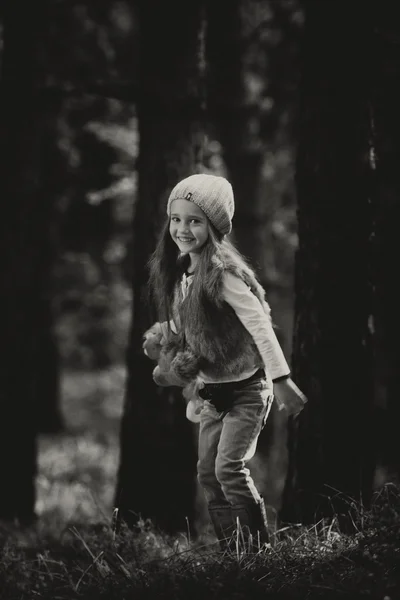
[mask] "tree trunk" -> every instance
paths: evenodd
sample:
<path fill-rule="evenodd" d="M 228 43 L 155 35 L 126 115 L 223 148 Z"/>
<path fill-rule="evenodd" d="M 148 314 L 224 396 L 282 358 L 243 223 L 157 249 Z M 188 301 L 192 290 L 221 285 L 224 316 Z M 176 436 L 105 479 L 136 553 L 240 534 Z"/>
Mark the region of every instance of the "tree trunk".
<path fill-rule="evenodd" d="M 40 194 L 39 169 L 41 154 L 39 134 L 39 102 L 36 94 L 38 55 L 39 44 L 46 31 L 45 2 L 14 1 L 3 3 L 4 48 L 2 59 L 0 114 L 0 196 L 2 200 L 2 217 L 0 221 L 0 259 L 1 263 L 0 322 L 1 345 L 0 372 L 0 475 L 1 479 L 0 518 L 28 522 L 34 519 L 36 459 L 36 429 L 37 425 L 34 387 L 34 357 L 37 350 L 36 326 L 43 282 L 44 253 L 49 214 L 49 202 Z"/>
<path fill-rule="evenodd" d="M 146 303 L 147 275 L 146 262 L 154 249 L 161 222 L 166 216 L 167 193 L 179 179 L 196 171 L 202 131 L 200 97 L 200 48 L 202 25 L 202 2 L 144 0 L 138 4 L 141 47 L 140 82 L 140 99 L 137 105 L 140 141 L 138 173 L 138 196 L 134 220 L 133 317 L 128 355 L 128 379 L 125 406 L 121 432 L 121 456 L 115 502 L 121 517 L 130 524 L 136 523 L 138 517 L 151 518 L 156 525 L 167 531 L 187 530 L 186 517 L 191 522 L 194 516 L 196 485 L 195 468 L 196 460 L 194 427 L 185 417 L 185 404 L 180 394 L 154 386 L 151 375 L 154 364 L 142 353 L 142 333 L 150 324 L 150 311 Z"/>
<path fill-rule="evenodd" d="M 370 238 L 373 226 L 370 196 L 370 173 L 368 157 L 369 119 L 367 96 L 370 33 L 368 9 L 360 11 L 357 6 L 340 6 L 336 3 L 321 3 L 317 0 L 307 0 L 305 4 L 305 26 L 297 172 L 299 246 L 296 259 L 295 293 L 296 297 L 293 366 L 294 377 L 309 399 L 297 426 L 291 425 L 291 464 L 286 491 L 283 516 L 310 521 L 322 514 L 347 514 L 353 501 L 368 501 L 372 492 L 373 462 L 372 404 L 373 400 L 372 346 L 368 324 L 372 313 L 371 250 Z"/>
<path fill-rule="evenodd" d="M 221 0 L 217 3 L 210 0 L 207 4 L 207 42 L 206 46 L 207 64 L 207 106 L 217 136 L 222 146 L 223 157 L 235 195 L 235 207 L 234 236 L 240 250 L 255 264 L 260 273 L 265 274 L 265 246 L 266 228 L 270 219 L 270 214 L 261 193 L 262 179 L 262 170 L 265 154 L 265 150 L 259 136 L 260 114 L 260 94 L 252 98 L 246 83 L 246 60 L 250 42 L 246 39 L 244 17 L 244 0 Z"/>
<path fill-rule="evenodd" d="M 34 373 L 33 398 L 38 433 L 49 434 L 60 433 L 64 428 L 64 422 L 60 407 L 60 360 L 57 341 L 53 327 L 53 309 L 49 296 L 43 295 L 38 302 L 36 320 L 35 343 L 36 351 L 32 359 L 32 368 Z"/>
<path fill-rule="evenodd" d="M 52 209 L 51 220 L 47 214 L 45 219 L 41 253 L 42 258 L 41 267 L 42 278 L 40 284 L 37 312 L 35 321 L 36 329 L 34 336 L 36 340 L 32 366 L 34 373 L 34 401 L 38 433 L 51 434 L 60 433 L 64 428 L 64 421 L 60 404 L 61 398 L 60 375 L 60 357 L 57 338 L 55 332 L 55 310 L 53 300 L 54 290 L 52 276 L 59 250 L 58 242 L 59 226 L 55 213 Z M 65 159 L 57 144 L 59 137 L 57 123 L 62 107 L 62 99 L 41 94 L 40 108 L 41 106 L 40 121 L 40 191 L 41 201 L 49 209 L 56 206 L 57 198 L 64 193 L 66 186 Z"/>
<path fill-rule="evenodd" d="M 116 162 L 116 152 L 109 144 L 99 139 L 95 132 L 87 128 L 93 122 L 110 120 L 109 103 L 103 98 L 91 99 L 76 105 L 71 111 L 69 118 L 77 132 L 75 136 L 76 150 L 79 154 L 80 167 L 70 179 L 69 185 L 72 190 L 69 197 L 69 205 L 60 223 L 60 244 L 63 253 L 84 254 L 88 255 L 96 273 L 90 284 L 84 279 L 79 290 L 81 294 L 80 302 L 86 313 L 85 323 L 82 321 L 80 338 L 87 351 L 86 367 L 92 369 L 101 369 L 109 367 L 115 360 L 117 340 L 110 322 L 113 311 L 113 291 L 114 277 L 112 269 L 105 259 L 106 249 L 114 233 L 115 224 L 113 212 L 116 204 L 112 198 L 103 198 L 93 201 L 88 196 L 89 192 L 105 189 L 114 184 L 114 178 L 110 171 L 110 166 Z M 92 301 L 87 301 L 90 292 Z M 101 288 L 101 293 L 95 293 Z"/>
<path fill-rule="evenodd" d="M 286 116 L 293 112 L 294 94 L 289 90 L 295 79 L 293 53 L 293 32 L 286 29 L 291 16 L 275 3 L 266 1 L 260 3 L 271 17 L 267 25 L 261 20 L 260 7 L 245 0 L 222 0 L 216 3 L 211 0 L 207 4 L 207 104 L 215 134 L 221 144 L 227 175 L 233 186 L 235 197 L 235 214 L 233 226 L 233 237 L 239 249 L 250 261 L 266 290 L 280 342 L 287 355 L 291 343 L 284 335 L 288 329 L 288 315 L 292 310 L 292 296 L 291 273 L 286 274 L 285 281 L 279 280 L 276 266 L 279 260 L 273 233 L 274 214 L 280 206 L 284 194 L 293 195 L 290 182 L 286 182 L 278 193 L 275 156 L 285 146 L 290 153 L 290 127 L 282 125 Z M 256 455 L 250 464 L 253 476 L 268 505 L 279 510 L 287 466 L 286 436 L 287 422 L 285 414 L 277 410 L 274 404 L 266 427 L 260 436 Z M 258 31 L 261 27 L 268 28 L 269 39 L 278 37 L 280 41 L 272 46 L 263 42 Z M 268 162 L 275 172 L 271 179 L 265 175 L 265 168 Z M 272 98 L 272 109 L 262 109 L 264 100 Z"/>
<path fill-rule="evenodd" d="M 400 72 L 400 55 L 398 42 L 400 34 L 399 22 L 394 11 L 394 4 L 386 3 L 376 3 L 374 18 L 375 22 L 371 68 L 373 83 L 371 107 L 372 142 L 376 166 L 373 204 L 376 218 L 375 245 L 375 301 L 374 322 L 376 334 L 377 386 L 377 402 L 383 418 L 379 421 L 378 439 L 382 442 L 381 459 L 384 467 L 389 468 L 389 478 L 400 478 L 400 446 L 398 428 L 400 416 L 400 352 L 399 348 L 400 330 L 400 297 L 396 278 L 398 247 L 398 225 L 400 221 L 400 178 L 399 174 L 400 98 L 399 86 Z"/>

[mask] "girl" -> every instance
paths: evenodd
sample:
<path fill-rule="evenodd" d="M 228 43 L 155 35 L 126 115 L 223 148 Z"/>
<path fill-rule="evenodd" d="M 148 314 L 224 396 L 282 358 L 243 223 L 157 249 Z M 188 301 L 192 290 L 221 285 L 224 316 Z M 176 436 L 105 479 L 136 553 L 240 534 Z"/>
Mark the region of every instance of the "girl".
<path fill-rule="evenodd" d="M 245 464 L 254 456 L 259 435 L 266 421 L 273 399 L 290 414 L 298 415 L 307 399 L 290 378 L 290 370 L 274 332 L 264 292 L 252 270 L 225 235 L 231 233 L 234 202 L 232 186 L 225 178 L 208 174 L 195 174 L 181 181 L 172 190 L 167 203 L 167 220 L 150 263 L 150 290 L 157 306 L 159 320 L 165 323 L 183 351 L 175 367 L 178 376 L 189 383 L 196 375 L 200 395 L 204 401 L 200 416 L 198 455 L 198 480 L 204 491 L 211 520 L 222 547 L 232 534 L 239 520 L 245 542 L 255 538 L 263 542 L 268 540 L 265 506 Z"/>

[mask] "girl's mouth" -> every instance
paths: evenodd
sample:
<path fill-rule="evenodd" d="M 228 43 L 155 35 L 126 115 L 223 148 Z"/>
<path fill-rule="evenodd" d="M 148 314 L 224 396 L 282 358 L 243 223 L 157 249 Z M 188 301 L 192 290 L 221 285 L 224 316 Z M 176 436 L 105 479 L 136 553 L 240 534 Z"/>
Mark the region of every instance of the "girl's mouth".
<path fill-rule="evenodd" d="M 183 243 L 190 243 L 194 241 L 194 238 L 188 238 L 178 237 L 178 240 Z"/>

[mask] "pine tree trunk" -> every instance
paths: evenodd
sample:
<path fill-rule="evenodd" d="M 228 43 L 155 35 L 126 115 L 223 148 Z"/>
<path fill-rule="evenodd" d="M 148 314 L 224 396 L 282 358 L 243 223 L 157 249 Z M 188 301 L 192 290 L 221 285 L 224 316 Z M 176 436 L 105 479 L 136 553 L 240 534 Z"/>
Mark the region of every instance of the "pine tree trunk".
<path fill-rule="evenodd" d="M 36 435 L 37 425 L 34 384 L 35 377 L 34 358 L 38 350 L 37 326 L 45 263 L 44 254 L 50 209 L 48 199 L 44 200 L 40 192 L 39 170 L 41 157 L 39 115 L 39 99 L 36 93 L 39 42 L 46 31 L 45 2 L 14 2 L 3 3 L 4 47 L 2 61 L 0 109 L 0 194 L 2 201 L 2 217 L 0 221 L 0 260 L 1 264 L 0 317 L 1 352 L 0 365 L 0 473 L 1 480 L 0 518 L 28 522 L 34 519 L 36 459 Z"/>
<path fill-rule="evenodd" d="M 121 456 L 115 502 L 121 517 L 130 524 L 136 523 L 138 517 L 151 518 L 156 525 L 167 531 L 187 530 L 186 518 L 193 522 L 196 488 L 196 467 L 195 434 L 193 426 L 185 417 L 185 404 L 179 392 L 175 393 L 155 386 L 150 373 L 155 365 L 142 352 L 142 334 L 150 324 L 150 311 L 146 299 L 148 273 L 146 267 L 147 260 L 154 249 L 161 222 L 165 219 L 167 194 L 179 179 L 194 172 L 197 164 L 202 131 L 199 82 L 199 49 L 202 21 L 200 0 L 188 3 L 183 0 L 174 0 L 166 3 L 162 0 L 144 0 L 138 3 L 138 12 L 141 44 L 140 85 L 140 99 L 137 105 L 140 141 L 138 172 L 138 196 L 134 220 L 133 261 L 133 318 L 128 355 L 128 380 L 124 413 L 121 432 Z"/>
<path fill-rule="evenodd" d="M 374 321 L 376 334 L 377 386 L 377 401 L 383 415 L 378 432 L 378 439 L 382 442 L 381 459 L 384 466 L 390 468 L 389 477 L 400 478 L 400 446 L 398 428 L 400 417 L 400 352 L 399 348 L 400 330 L 400 298 L 397 279 L 398 229 L 400 218 L 400 179 L 399 175 L 400 137 L 400 94 L 399 90 L 400 70 L 400 60 L 399 43 L 400 29 L 398 19 L 394 12 L 395 6 L 389 3 L 376 3 L 374 17 L 375 22 L 371 68 L 371 76 L 373 83 L 371 110 L 372 141 L 375 163 L 374 207 L 376 220 L 376 227 L 374 243 L 375 251 L 375 304 Z"/>
<path fill-rule="evenodd" d="M 370 40 L 369 13 L 354 7 L 309 0 L 305 3 L 305 30 L 303 56 L 302 104 L 300 108 L 300 133 L 297 161 L 297 178 L 299 245 L 296 261 L 295 294 L 296 298 L 293 365 L 294 378 L 310 399 L 297 424 L 291 427 L 291 467 L 286 488 L 284 518 L 302 518 L 310 522 L 320 514 L 348 513 L 352 500 L 368 502 L 372 491 L 374 439 L 371 420 L 373 397 L 372 347 L 368 324 L 372 313 L 371 254 L 370 238 L 373 227 L 370 197 L 370 173 L 368 157 L 369 120 L 368 103 L 368 51 Z M 291 494 L 294 481 L 297 495 Z"/>
<path fill-rule="evenodd" d="M 210 0 L 207 4 L 207 105 L 216 137 L 220 141 L 228 178 L 233 186 L 235 197 L 235 213 L 233 225 L 233 238 L 239 249 L 250 261 L 266 290 L 279 340 L 288 357 L 291 342 L 283 334 L 283 326 L 287 327 L 288 316 L 292 311 L 292 286 L 274 279 L 276 272 L 276 248 L 273 233 L 274 214 L 281 201 L 264 172 L 268 155 L 273 156 L 283 143 L 289 148 L 290 128 L 286 125 L 282 135 L 282 122 L 293 108 L 294 96 L 289 90 L 294 78 L 293 43 L 292 32 L 286 32 L 289 15 L 276 3 L 265 1 L 258 6 L 245 0 Z M 287 432 L 287 419 L 284 413 L 277 410 L 274 403 L 267 425 L 260 436 L 256 455 L 250 464 L 253 476 L 268 505 L 279 510 L 287 466 L 286 436 Z M 278 31 L 282 39 L 272 48 L 262 43 L 256 30 L 261 4 L 271 17 L 268 26 L 270 33 Z M 262 110 L 263 99 L 270 97 L 274 102 L 274 109 L 267 112 Z M 258 76 L 259 91 L 254 91 Z M 284 191 L 289 193 L 290 182 Z"/>
<path fill-rule="evenodd" d="M 57 257 L 60 253 L 59 238 L 59 224 L 55 209 L 58 199 L 65 191 L 70 174 L 66 172 L 65 157 L 58 144 L 59 137 L 58 122 L 63 103 L 61 96 L 42 93 L 40 103 L 41 112 L 39 124 L 40 130 L 40 188 L 41 202 L 45 204 L 51 212 L 46 218 L 45 231 L 42 241 L 42 259 L 41 268 L 42 276 L 38 301 L 38 312 L 36 316 L 36 348 L 32 366 L 35 375 L 34 386 L 34 401 L 38 433 L 54 434 L 62 432 L 65 426 L 61 408 L 61 387 L 60 383 L 61 361 L 55 327 L 55 317 L 53 277 Z"/>
<path fill-rule="evenodd" d="M 265 270 L 265 244 L 266 230 L 270 215 L 265 204 L 261 188 L 262 184 L 262 168 L 264 163 L 265 151 L 257 130 L 260 124 L 260 97 L 252 98 L 246 84 L 246 55 L 249 43 L 244 32 L 244 0 L 221 0 L 217 3 L 210 0 L 207 4 L 207 42 L 206 46 L 207 64 L 207 106 L 217 136 L 222 146 L 223 157 L 235 195 L 234 237 L 238 246 L 264 276 Z"/>
<path fill-rule="evenodd" d="M 115 208 L 114 198 L 103 198 L 96 202 L 91 202 L 88 198 L 88 193 L 94 190 L 108 188 L 114 180 L 109 167 L 116 162 L 116 153 L 108 144 L 101 142 L 93 132 L 87 129 L 91 121 L 106 121 L 109 117 L 107 100 L 99 98 L 75 109 L 73 119 L 78 132 L 75 142 L 79 151 L 80 167 L 73 182 L 74 193 L 70 195 L 70 203 L 61 223 L 60 232 L 60 244 L 64 253 L 87 253 L 97 274 L 90 284 L 93 293 L 92 300 L 89 305 L 83 291 L 81 301 L 88 315 L 84 327 L 84 342 L 89 349 L 88 358 L 89 368 L 96 369 L 108 368 L 115 360 L 117 340 L 111 325 L 113 306 L 113 291 L 114 278 L 112 269 L 105 259 L 107 247 L 114 233 L 115 222 L 113 213 Z M 101 294 L 96 294 L 96 287 L 102 290 Z"/>
<path fill-rule="evenodd" d="M 53 328 L 53 311 L 50 298 L 44 294 L 39 301 L 37 308 L 35 338 L 36 336 L 36 351 L 32 359 L 32 366 L 34 374 L 33 399 L 38 433 L 49 434 L 60 433 L 64 428 L 64 422 L 60 406 L 61 395 L 60 384 L 60 360 L 57 340 Z"/>

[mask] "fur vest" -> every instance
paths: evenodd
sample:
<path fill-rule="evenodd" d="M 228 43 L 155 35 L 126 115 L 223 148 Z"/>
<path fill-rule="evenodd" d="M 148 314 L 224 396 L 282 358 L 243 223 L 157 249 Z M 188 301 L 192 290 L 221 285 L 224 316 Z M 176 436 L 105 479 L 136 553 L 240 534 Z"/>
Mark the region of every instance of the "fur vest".
<path fill-rule="evenodd" d="M 177 320 L 184 325 L 178 328 L 179 345 L 183 350 L 174 360 L 174 370 L 182 378 L 190 379 L 201 370 L 204 374 L 213 379 L 224 377 L 236 377 L 245 371 L 255 367 L 262 367 L 263 363 L 256 345 L 252 337 L 240 321 L 232 307 L 223 298 L 223 273 L 228 272 L 243 280 L 259 300 L 268 316 L 270 311 L 265 299 L 265 293 L 251 269 L 239 266 L 227 258 L 224 262 L 216 261 L 208 271 L 197 306 L 196 314 L 185 315 L 186 302 L 177 290 L 176 299 L 178 311 Z M 194 282 L 189 288 L 190 295 Z"/>

